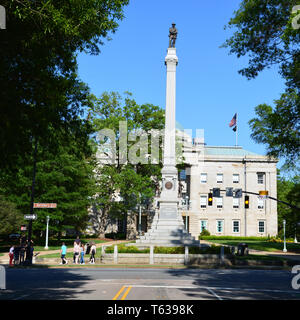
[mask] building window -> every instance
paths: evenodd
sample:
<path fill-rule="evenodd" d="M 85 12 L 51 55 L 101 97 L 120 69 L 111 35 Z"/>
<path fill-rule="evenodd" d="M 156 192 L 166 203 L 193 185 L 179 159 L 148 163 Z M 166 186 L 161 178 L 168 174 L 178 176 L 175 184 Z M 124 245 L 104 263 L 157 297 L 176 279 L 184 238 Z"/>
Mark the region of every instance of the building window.
<path fill-rule="evenodd" d="M 207 206 L 207 196 L 200 196 L 200 208 L 206 208 Z"/>
<path fill-rule="evenodd" d="M 223 174 L 221 173 L 219 174 L 217 174 L 217 183 L 223 183 Z"/>
<path fill-rule="evenodd" d="M 240 231 L 240 222 L 238 220 L 234 220 L 233 223 L 233 233 L 239 233 Z"/>
<path fill-rule="evenodd" d="M 200 234 L 203 230 L 207 230 L 207 220 L 200 220 Z"/>
<path fill-rule="evenodd" d="M 232 179 L 233 177 L 233 183 L 239 183 L 239 174 L 233 174 Z"/>
<path fill-rule="evenodd" d="M 258 172 L 257 175 L 257 183 L 260 184 L 264 184 L 265 175 L 266 174 L 262 172 Z"/>
<path fill-rule="evenodd" d="M 259 198 L 258 199 L 258 209 L 264 209 L 264 200 Z"/>
<path fill-rule="evenodd" d="M 239 208 L 239 198 L 232 198 L 233 200 L 233 208 Z"/>
<path fill-rule="evenodd" d="M 217 208 L 223 208 L 223 197 L 217 197 L 216 200 L 217 204 Z"/>
<path fill-rule="evenodd" d="M 223 220 L 217 220 L 217 226 L 216 224 L 217 229 L 217 233 L 223 233 Z"/>
<path fill-rule="evenodd" d="M 207 173 L 201 173 L 200 180 L 201 183 L 207 183 Z"/>
<path fill-rule="evenodd" d="M 258 225 L 259 233 L 265 233 L 265 221 L 259 221 Z"/>

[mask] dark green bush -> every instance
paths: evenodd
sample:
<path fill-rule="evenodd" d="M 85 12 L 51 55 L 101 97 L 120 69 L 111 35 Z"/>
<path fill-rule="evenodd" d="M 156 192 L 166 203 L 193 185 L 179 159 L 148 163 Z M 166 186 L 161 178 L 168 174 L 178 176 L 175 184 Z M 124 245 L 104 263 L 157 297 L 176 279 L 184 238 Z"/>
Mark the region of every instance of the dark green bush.
<path fill-rule="evenodd" d="M 124 244 L 120 244 L 119 246 L 118 244 L 118 253 L 150 253 L 150 248 L 144 249 L 139 249 L 138 247 L 134 246 L 125 246 Z M 108 246 L 110 247 L 106 247 L 105 252 L 106 253 L 113 253 L 114 251 L 114 246 Z"/>
<path fill-rule="evenodd" d="M 119 232 L 117 233 L 109 233 L 105 234 L 105 238 L 109 239 L 120 240 L 125 240 L 126 238 L 126 234 L 124 233 Z"/>
<path fill-rule="evenodd" d="M 211 247 L 204 248 L 194 247 L 189 247 L 189 254 L 220 254 L 221 246 L 211 245 Z M 182 247 L 154 247 L 154 253 L 157 254 L 184 254 L 185 252 L 185 247 L 180 246 Z M 134 246 L 125 246 L 124 244 L 120 244 L 119 246 L 118 244 L 118 253 L 150 253 L 150 248 L 144 249 L 139 249 L 138 247 Z M 108 253 L 113 253 L 114 251 L 114 246 L 111 246 L 106 248 L 105 252 Z M 224 251 L 225 255 L 230 253 L 230 248 L 228 247 L 224 247 Z"/>
<path fill-rule="evenodd" d="M 203 230 L 202 232 L 201 232 L 199 237 L 208 236 L 210 236 L 210 232 L 208 230 L 204 229 Z"/>
<path fill-rule="evenodd" d="M 201 236 L 201 234 L 200 233 L 199 240 L 245 240 L 262 241 L 266 241 L 270 239 L 267 237 L 247 237 L 229 236 L 213 236 L 215 235 L 209 236 Z"/>

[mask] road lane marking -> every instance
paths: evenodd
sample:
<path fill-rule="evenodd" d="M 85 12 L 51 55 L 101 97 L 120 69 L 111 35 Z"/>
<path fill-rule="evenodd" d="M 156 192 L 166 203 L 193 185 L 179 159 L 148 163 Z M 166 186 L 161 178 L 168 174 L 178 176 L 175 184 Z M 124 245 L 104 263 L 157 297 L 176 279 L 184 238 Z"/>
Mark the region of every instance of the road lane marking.
<path fill-rule="evenodd" d="M 206 289 L 219 300 L 224 300 L 222 298 L 215 293 L 212 289 L 208 288 Z"/>
<path fill-rule="evenodd" d="M 125 299 L 132 287 L 133 286 L 129 286 L 121 299 L 121 300 L 125 300 Z"/>
<path fill-rule="evenodd" d="M 114 297 L 112 300 L 117 300 L 117 299 L 121 293 L 122 293 L 126 286 L 124 284 L 122 287 Z"/>
<path fill-rule="evenodd" d="M 219 290 L 224 291 L 222 290 L 237 291 L 245 291 L 260 292 L 281 293 L 293 293 L 300 294 L 300 291 L 290 290 L 284 290 L 270 289 L 250 288 L 224 287 L 214 287 L 194 286 L 184 286 L 180 285 L 176 286 L 168 285 L 150 285 L 144 284 L 146 285 L 132 285 L 132 287 L 139 288 L 156 288 L 183 289 L 205 289 L 210 290 L 208 289 L 215 290 Z"/>

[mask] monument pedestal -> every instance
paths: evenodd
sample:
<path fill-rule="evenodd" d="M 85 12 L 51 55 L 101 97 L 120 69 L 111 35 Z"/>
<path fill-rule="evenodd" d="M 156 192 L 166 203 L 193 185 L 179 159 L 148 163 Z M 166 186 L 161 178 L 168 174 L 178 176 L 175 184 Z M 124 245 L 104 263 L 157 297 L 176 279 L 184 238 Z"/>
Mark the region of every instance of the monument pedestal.
<path fill-rule="evenodd" d="M 154 218 L 150 230 L 136 242 L 136 246 L 143 247 L 152 245 L 157 246 L 199 246 L 200 242 L 190 235 L 185 229 L 182 217 L 178 209 L 179 198 L 178 197 L 178 171 L 176 167 L 176 162 L 175 145 L 176 139 L 175 116 L 176 88 L 176 67 L 178 63 L 178 59 L 176 55 L 176 48 L 169 48 L 165 60 L 167 68 L 166 100 L 165 121 L 165 127 L 162 178 L 162 190 L 159 200 L 159 209 Z"/>

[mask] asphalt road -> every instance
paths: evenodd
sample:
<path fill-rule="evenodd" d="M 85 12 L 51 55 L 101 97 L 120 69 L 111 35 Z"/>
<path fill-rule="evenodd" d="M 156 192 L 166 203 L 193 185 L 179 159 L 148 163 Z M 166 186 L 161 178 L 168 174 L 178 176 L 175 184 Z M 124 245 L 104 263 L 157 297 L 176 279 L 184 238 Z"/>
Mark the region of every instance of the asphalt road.
<path fill-rule="evenodd" d="M 6 290 L 0 290 L 0 300 L 116 300 L 204 300 L 227 300 L 236 299 L 253 300 L 272 299 L 289 300 L 300 299 L 300 289 L 296 290 L 292 288 L 291 282 L 294 276 L 289 270 L 213 269 L 172 269 L 112 268 L 56 268 L 42 269 L 34 268 L 28 269 L 6 268 Z"/>

